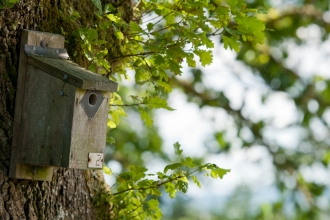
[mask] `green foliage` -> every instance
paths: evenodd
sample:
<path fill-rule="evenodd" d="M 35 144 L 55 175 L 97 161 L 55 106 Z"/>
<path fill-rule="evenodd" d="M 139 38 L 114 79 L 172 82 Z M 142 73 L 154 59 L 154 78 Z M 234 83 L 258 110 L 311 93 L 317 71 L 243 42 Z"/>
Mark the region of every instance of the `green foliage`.
<path fill-rule="evenodd" d="M 119 24 L 117 28 L 123 35 L 123 47 L 113 60 L 120 63 L 111 63 L 113 70 L 110 76 L 114 78 L 126 77 L 123 65 L 134 70 L 137 76 L 133 77 L 139 86 L 134 87 L 136 99 L 132 99 L 146 124 L 151 126 L 152 116 L 147 106 L 143 104 L 143 96 L 156 97 L 166 100 L 166 95 L 175 87 L 179 87 L 185 94 L 188 100 L 197 103 L 200 107 L 209 106 L 225 112 L 233 122 L 233 128 L 238 132 L 234 139 L 230 139 L 226 130 L 216 130 L 214 135 L 219 147 L 214 153 L 230 152 L 235 143 L 236 151 L 238 142 L 245 149 L 255 145 L 262 147 L 269 153 L 274 170 L 275 186 L 280 195 L 279 200 L 270 204 L 262 204 L 255 215 L 249 214 L 246 208 L 234 211 L 240 218 L 253 219 L 329 219 L 329 206 L 323 207 L 319 203 L 328 197 L 328 187 L 324 182 L 303 177 L 302 170 L 318 166 L 328 171 L 330 162 L 329 149 L 329 135 L 321 138 L 313 122 L 319 122 L 319 127 L 329 132 L 328 118 L 330 94 L 330 84 L 325 76 L 315 75 L 305 76 L 298 71 L 299 67 L 289 65 L 293 55 L 288 43 L 295 48 L 319 44 L 320 49 L 325 46 L 321 43 L 329 38 L 328 1 L 316 1 L 311 4 L 307 1 L 297 1 L 284 10 L 271 7 L 267 1 L 255 0 L 246 5 L 241 1 L 213 1 L 205 8 L 205 2 L 186 1 L 176 1 L 160 3 L 155 1 L 143 2 L 135 9 L 135 19 L 126 27 Z M 249 87 L 243 90 L 248 92 L 243 96 L 244 104 L 240 107 L 233 107 L 229 96 L 221 89 L 212 89 L 205 87 L 201 92 L 194 87 L 203 83 L 202 70 L 193 69 L 191 82 L 180 82 L 176 76 L 180 74 L 182 62 L 186 61 L 191 68 L 201 65 L 208 65 L 212 60 L 212 42 L 209 38 L 218 35 L 224 47 L 239 51 L 238 60 L 250 68 L 255 75 L 253 79 L 268 90 L 260 100 L 261 104 L 267 101 L 273 94 L 284 94 L 293 104 L 299 119 L 283 128 L 274 130 L 286 133 L 286 129 L 299 129 L 302 133 L 297 140 L 297 147 L 286 147 L 269 139 L 265 134 L 265 129 L 274 127 L 272 118 L 263 118 L 256 120 L 246 113 Z M 127 150 L 119 142 L 120 150 L 113 156 L 126 167 L 133 161 L 140 161 L 141 151 L 161 152 L 159 148 L 152 148 L 150 144 L 145 148 L 140 147 L 137 133 L 129 129 L 129 139 L 134 147 L 133 153 Z M 178 169 L 184 171 L 192 165 L 190 159 L 183 159 L 179 156 L 179 160 L 165 167 L 164 171 L 158 173 L 159 179 Z M 171 182 L 164 184 L 165 191 L 174 197 L 180 187 L 181 191 L 186 190 L 185 180 L 178 184 Z M 224 208 L 221 218 L 217 216 L 213 219 L 235 219 L 229 212 L 235 205 L 241 207 L 236 200 Z M 300 37 L 298 33 L 318 33 L 319 29 L 320 38 L 313 35 L 318 40 L 310 41 Z M 221 169 L 207 172 L 208 176 L 220 178 L 225 171 Z M 123 159 L 129 152 L 138 156 L 140 160 Z M 252 138 L 247 141 L 242 134 L 243 129 L 250 131 Z M 315 111 L 310 111 L 308 107 L 310 102 L 316 102 L 318 107 Z M 189 180 L 198 185 L 198 178 L 193 174 Z M 267 38 L 262 45 L 258 44 L 264 36 L 264 30 Z M 291 216 L 284 211 L 291 206 Z M 148 138 L 153 142 L 153 136 L 147 131 Z M 244 83 L 244 78 L 237 74 L 237 78 Z M 127 103 L 131 102 L 122 95 L 123 100 Z M 240 204 L 248 203 L 245 197 Z M 157 134 L 157 130 L 153 128 L 153 135 Z M 117 134 L 116 139 L 123 135 Z M 120 93 L 128 96 L 132 94 Z M 150 15 L 155 12 L 155 17 Z"/>
<path fill-rule="evenodd" d="M 148 174 L 146 168 L 142 166 L 134 165 L 131 166 L 129 171 L 116 175 L 117 182 L 115 191 L 104 199 L 114 205 L 113 211 L 116 219 L 160 219 L 162 215 L 159 205 L 158 199 L 162 194 L 162 187 L 171 198 L 175 198 L 177 192 L 181 192 L 186 193 L 188 189 L 188 182 L 193 181 L 198 187 L 202 187 L 197 177 L 192 174 L 199 173 L 204 173 L 214 178 L 222 178 L 226 173 L 230 172 L 230 170 L 219 168 L 217 165 L 208 163 L 203 164 L 189 157 L 184 157 L 179 143 L 174 143 L 175 155 L 179 158 L 179 162 L 173 163 L 165 167 L 163 172 L 158 172 L 155 174 Z M 104 167 L 104 172 L 110 175 L 113 175 L 111 169 Z"/>
<path fill-rule="evenodd" d="M 257 18 L 259 11 L 247 8 L 243 0 L 223 1 L 219 4 L 203 0 L 194 1 L 184 0 L 165 1 L 161 0 L 141 0 L 133 8 L 133 17 L 128 20 L 126 11 L 117 5 L 122 3 L 104 4 L 99 0 L 92 0 L 98 20 L 93 26 L 78 28 L 75 35 L 88 62 L 88 68 L 97 73 L 119 82 L 130 77 L 126 70 L 134 71 L 135 94 L 126 94 L 122 91 L 113 94 L 110 104 L 108 127 L 112 129 L 117 127 L 120 122 L 120 118 L 127 115 L 125 107 L 135 107 L 134 111 L 139 113 L 145 125 L 151 127 L 153 123 L 152 110 L 162 108 L 170 111 L 175 110 L 168 105 L 166 98 L 173 88 L 173 82 L 182 72 L 182 65 L 185 61 L 190 67 L 205 66 L 210 65 L 213 61 L 213 54 L 214 42 L 209 38 L 220 36 L 225 47 L 239 52 L 242 42 L 248 42 L 254 44 L 263 43 L 265 24 Z M 116 191 L 109 195 L 105 195 L 104 200 L 114 205 L 113 211 L 116 219 L 160 219 L 162 214 L 159 208 L 158 197 L 162 195 L 161 187 L 173 199 L 179 191 L 186 194 L 190 180 L 201 188 L 200 182 L 195 174 L 202 173 L 213 178 L 222 179 L 230 170 L 220 168 L 216 165 L 208 163 L 204 164 L 192 158 L 183 156 L 180 146 L 177 142 L 174 146 L 178 161 L 165 166 L 164 170 L 155 174 L 148 174 L 146 168 L 141 165 L 126 165 L 130 170 L 117 175 Z M 79 14 L 72 10 L 68 21 L 79 23 Z M 108 137 L 108 143 L 112 145 L 115 141 L 113 137 Z M 105 167 L 104 172 L 108 174 L 112 173 L 111 169 Z M 124 160 L 122 155 L 117 155 L 119 160 Z M 127 97 L 132 99 L 127 103 Z M 136 148 L 135 144 L 130 149 Z"/>
<path fill-rule="evenodd" d="M 258 10 L 247 9 L 243 0 L 223 2 L 220 6 L 206 1 L 186 1 L 182 0 L 170 1 L 148 1 L 142 0 L 134 10 L 134 19 L 128 23 L 121 18 L 122 13 L 110 4 L 102 5 L 99 0 L 92 0 L 99 16 L 99 23 L 94 27 L 78 29 L 78 34 L 80 38 L 83 52 L 90 63 L 89 68 L 97 73 L 104 74 L 115 80 L 119 80 L 123 77 L 127 78 L 127 68 L 135 71 L 135 82 L 139 85 L 146 85 L 148 89 L 155 91 L 144 97 L 140 104 L 148 108 L 164 108 L 170 110 L 162 96 L 172 91 L 170 82 L 173 76 L 181 75 L 182 64 L 185 60 L 191 68 L 197 66 L 195 59 L 199 58 L 201 65 L 206 66 L 212 63 L 213 58 L 212 51 L 214 45 L 209 37 L 223 35 L 223 40 L 226 48 L 228 47 L 236 51 L 240 51 L 240 41 L 248 41 L 254 43 L 262 43 L 264 36 L 264 23 L 257 19 Z M 108 42 L 104 36 L 109 28 L 113 29 L 110 33 L 116 38 L 121 46 L 118 53 L 114 56 L 108 54 Z M 151 126 L 153 120 L 147 115 L 148 111 L 138 108 L 146 125 Z M 119 111 L 117 107 L 109 111 L 113 122 L 110 127 L 117 125 L 117 118 L 112 111 Z M 125 116 L 121 112 L 119 116 Z"/>
<path fill-rule="evenodd" d="M 19 2 L 19 0 L 1 0 L 0 5 L 0 10 L 2 9 L 9 8 L 9 9 L 13 7 L 14 7 L 15 4 Z"/>

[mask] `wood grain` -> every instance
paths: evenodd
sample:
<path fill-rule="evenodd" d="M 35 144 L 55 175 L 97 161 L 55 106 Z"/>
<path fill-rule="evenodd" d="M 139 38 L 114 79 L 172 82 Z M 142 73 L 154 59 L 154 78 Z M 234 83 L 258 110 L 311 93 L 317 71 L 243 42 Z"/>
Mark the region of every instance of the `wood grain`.
<path fill-rule="evenodd" d="M 114 82 L 105 77 L 94 73 L 86 69 L 71 61 L 62 59 L 47 58 L 35 56 L 27 58 L 28 64 L 32 65 L 62 80 L 66 74 L 68 78 L 65 81 L 77 87 L 82 89 L 97 90 L 104 91 L 113 92 L 117 91 L 117 83 Z"/>
<path fill-rule="evenodd" d="M 75 87 L 36 68 L 28 65 L 27 69 L 23 105 L 24 111 L 21 121 L 21 153 L 20 160 L 22 163 L 46 166 L 51 166 L 68 167 L 69 161 L 71 131 L 73 116 L 73 111 L 75 96 Z M 59 92 L 63 92 L 62 96 Z"/>
<path fill-rule="evenodd" d="M 22 143 L 20 127 L 21 127 L 21 119 L 24 112 L 23 105 L 25 85 L 26 72 L 27 62 L 27 58 L 24 51 L 24 44 L 35 45 L 40 45 L 41 40 L 45 40 L 49 47 L 60 48 L 64 48 L 64 37 L 60 35 L 42 32 L 26 30 L 22 30 L 19 61 L 18 78 L 17 84 L 15 109 L 14 124 L 10 164 L 9 177 L 14 178 L 32 179 L 31 173 L 26 173 L 25 170 L 31 170 L 33 166 L 17 164 L 20 157 L 20 147 Z M 45 172 L 39 177 L 38 172 L 34 175 L 34 179 L 36 180 L 50 180 L 52 175 L 53 170 L 52 167 L 48 167 L 48 171 L 46 173 L 48 173 L 47 178 L 45 179 Z"/>
<path fill-rule="evenodd" d="M 27 57 L 22 49 L 19 70 L 19 78 L 15 112 L 14 138 L 10 170 L 10 177 L 17 178 L 40 180 L 51 180 L 52 174 L 52 166 L 81 169 L 88 169 L 88 153 L 104 153 L 106 141 L 108 110 L 110 91 L 117 91 L 117 84 L 106 78 L 93 73 L 70 61 L 59 59 L 39 57 Z M 86 89 L 93 90 L 102 90 L 104 97 L 101 105 L 93 119 L 89 118 L 79 102 L 86 93 Z M 41 33 L 42 38 L 37 31 L 23 31 L 21 46 L 26 42 L 34 44 L 44 39 L 50 47 L 62 48 L 65 39 L 58 35 Z M 61 43 L 50 43 L 57 40 Z"/>
<path fill-rule="evenodd" d="M 91 120 L 87 115 L 82 107 L 79 103 L 86 91 L 78 88 L 76 90 L 76 99 L 74 108 L 73 123 L 72 128 L 71 151 L 70 168 L 88 169 L 88 153 L 104 153 L 106 142 L 107 122 L 108 116 L 108 110 L 110 95 L 111 94 L 107 92 L 103 92 L 104 99 L 101 105 L 93 119 Z"/>

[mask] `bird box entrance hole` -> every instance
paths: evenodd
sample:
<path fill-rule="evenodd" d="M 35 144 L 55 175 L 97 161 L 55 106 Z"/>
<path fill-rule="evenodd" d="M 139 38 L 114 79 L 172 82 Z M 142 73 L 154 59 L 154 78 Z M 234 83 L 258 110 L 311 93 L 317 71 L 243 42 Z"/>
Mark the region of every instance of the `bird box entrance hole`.
<path fill-rule="evenodd" d="M 70 61 L 64 46 L 64 37 L 56 34 L 27 30 L 23 30 L 21 41 L 14 123 L 14 131 L 12 144 L 9 176 L 12 178 L 50 181 L 52 177 L 53 167 L 59 167 L 79 169 L 101 169 L 103 165 L 103 155 L 106 143 L 107 124 L 110 94 L 117 90 L 118 85 L 109 79 L 94 73 Z M 36 45 L 37 41 L 41 45 Z"/>

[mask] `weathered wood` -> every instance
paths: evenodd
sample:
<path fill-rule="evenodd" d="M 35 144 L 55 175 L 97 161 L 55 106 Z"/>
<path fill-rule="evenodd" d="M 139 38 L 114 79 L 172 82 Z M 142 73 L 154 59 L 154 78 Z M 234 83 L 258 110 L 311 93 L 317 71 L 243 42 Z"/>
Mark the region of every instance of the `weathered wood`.
<path fill-rule="evenodd" d="M 53 168 L 48 166 L 35 166 L 28 164 L 24 164 L 18 163 L 16 166 L 16 174 L 17 178 L 22 179 L 26 179 L 42 181 L 51 181 L 52 179 L 53 172 Z"/>
<path fill-rule="evenodd" d="M 65 75 L 67 76 L 66 82 L 82 89 L 97 90 L 112 92 L 117 91 L 117 83 L 114 82 L 105 77 L 96 74 L 76 64 L 71 61 L 62 59 L 46 58 L 44 57 L 35 56 L 27 58 L 28 64 L 32 65 L 58 78 L 63 80 Z"/>
<path fill-rule="evenodd" d="M 21 148 L 20 163 L 48 166 L 55 166 L 68 167 L 69 161 L 71 131 L 73 116 L 73 112 L 75 96 L 75 87 L 36 68 L 28 65 L 26 75 L 26 87 L 24 93 L 24 100 L 23 105 L 24 113 L 21 119 L 22 120 L 20 130 L 22 132 L 20 150 Z M 62 90 L 63 95 L 59 95 Z"/>
<path fill-rule="evenodd" d="M 21 124 L 21 120 L 24 109 L 16 106 L 21 106 L 23 105 L 25 77 L 26 67 L 27 64 L 26 59 L 27 58 L 24 51 L 24 44 L 35 45 L 40 45 L 41 40 L 46 41 L 49 47 L 60 48 L 64 48 L 64 37 L 60 35 L 54 34 L 35 31 L 22 30 L 20 49 L 19 64 L 17 85 L 15 110 L 13 138 L 12 144 L 10 165 L 9 176 L 17 178 L 30 179 L 30 173 L 25 175 L 23 171 L 26 170 L 26 166 L 21 168 L 18 160 L 20 156 L 21 134 L 20 130 Z M 52 175 L 53 169 L 49 166 L 48 171 L 49 175 Z M 35 180 L 39 179 L 37 172 L 34 176 Z M 43 174 L 41 178 L 45 177 Z M 30 168 L 32 169 L 32 165 Z"/>
<path fill-rule="evenodd" d="M 106 139 L 108 110 L 108 105 L 110 97 L 108 92 L 103 92 L 104 99 L 101 105 L 93 119 L 91 121 L 79 103 L 86 91 L 78 88 L 76 90 L 76 99 L 74 109 L 72 130 L 71 145 L 71 155 L 69 168 L 88 169 L 88 153 L 104 153 L 104 149 L 106 144 Z"/>
<path fill-rule="evenodd" d="M 19 102 L 15 105 L 18 110 L 17 125 L 15 133 L 18 137 L 12 150 L 13 159 L 12 157 L 10 176 L 14 178 L 22 178 L 38 180 L 51 180 L 51 169 L 47 174 L 47 167 L 55 166 L 60 167 L 71 168 L 88 169 L 88 157 L 89 153 L 104 153 L 104 149 L 106 144 L 107 120 L 108 116 L 108 106 L 110 95 L 109 91 L 115 91 L 117 88 L 117 84 L 104 77 L 95 74 L 70 61 L 66 61 L 61 59 L 38 57 L 26 57 L 24 53 L 22 61 L 28 62 L 21 65 L 25 68 L 21 71 L 23 79 L 20 82 L 21 88 L 18 92 Z M 80 102 L 87 91 L 86 88 L 90 90 L 97 90 L 103 93 L 104 98 L 98 97 L 101 105 L 97 110 L 95 107 L 96 115 L 91 119 L 86 113 Z M 92 103 L 87 103 L 87 108 L 93 108 Z M 44 40 L 42 37 L 37 40 Z"/>
<path fill-rule="evenodd" d="M 106 144 L 105 140 L 107 128 L 107 123 L 109 96 L 109 92 L 103 92 L 104 98 L 100 107 L 92 120 L 88 117 L 81 105 L 79 102 L 87 91 L 75 87 L 36 68 L 28 65 L 26 76 L 26 84 L 29 85 L 25 90 L 25 96 L 23 104 L 24 112 L 22 119 L 21 127 L 22 139 L 20 161 L 25 164 L 32 164 L 42 166 L 55 166 L 71 168 L 88 169 L 88 153 L 103 153 Z M 64 94 L 60 95 L 60 91 Z"/>

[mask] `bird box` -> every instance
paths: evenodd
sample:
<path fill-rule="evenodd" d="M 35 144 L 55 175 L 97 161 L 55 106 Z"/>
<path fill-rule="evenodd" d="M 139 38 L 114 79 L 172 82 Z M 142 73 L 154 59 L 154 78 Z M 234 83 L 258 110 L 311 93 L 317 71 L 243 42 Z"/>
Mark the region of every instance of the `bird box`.
<path fill-rule="evenodd" d="M 81 169 L 97 169 L 103 167 L 103 155 L 106 143 L 106 138 L 109 100 L 112 92 L 117 91 L 117 84 L 105 77 L 96 74 L 70 61 L 64 48 L 64 36 L 54 34 L 34 31 L 23 30 L 22 34 L 18 81 L 16 96 L 13 141 L 11 153 L 10 177 L 17 178 L 40 180 L 51 180 L 52 172 L 52 167 L 59 167 Z"/>

